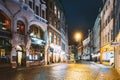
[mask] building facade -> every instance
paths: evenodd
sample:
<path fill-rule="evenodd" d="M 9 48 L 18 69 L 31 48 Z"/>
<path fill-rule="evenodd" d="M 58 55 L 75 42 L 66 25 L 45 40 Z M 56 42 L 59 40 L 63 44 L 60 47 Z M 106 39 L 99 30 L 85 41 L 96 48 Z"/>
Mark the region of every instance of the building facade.
<path fill-rule="evenodd" d="M 88 37 L 87 38 L 83 40 L 83 50 L 82 59 L 85 60 L 90 60 L 91 51 L 90 48 L 91 50 L 90 45 L 90 36 Z"/>
<path fill-rule="evenodd" d="M 118 44 L 113 46 L 116 48 L 115 49 L 115 66 L 116 70 L 120 73 L 120 1 L 119 0 L 115 0 L 115 21 L 114 34 L 115 38 L 114 36 L 114 42 Z"/>
<path fill-rule="evenodd" d="M 45 1 L 47 2 L 47 8 L 48 6 L 47 10 L 47 14 L 48 26 L 48 34 L 47 32 L 48 36 L 48 42 L 47 40 L 48 44 L 48 61 L 49 63 L 54 62 L 61 62 L 61 61 L 63 62 L 66 58 L 66 54 L 68 54 L 68 43 L 67 32 L 67 28 L 65 18 L 64 10 L 61 3 L 60 4 L 59 0 L 49 0 Z"/>
<path fill-rule="evenodd" d="M 72 61 L 76 61 L 74 60 L 78 58 L 75 57 L 78 57 L 78 50 L 76 46 L 77 45 L 69 45 L 69 60 Z"/>
<path fill-rule="evenodd" d="M 0 3 L 0 14 L 1 19 L 0 21 L 1 25 L 0 32 L 4 34 L 5 35 L 1 35 L 0 38 L 1 43 L 0 46 L 1 46 L 0 51 L 1 54 L 0 59 L 2 60 L 0 60 L 2 64 L 6 62 L 6 60 L 9 60 L 9 62 L 13 68 L 21 66 L 28 66 L 32 65 L 39 64 L 43 58 L 44 57 L 42 57 L 45 53 L 43 49 L 45 48 L 46 36 L 47 28 L 46 11 L 46 7 L 47 9 L 45 2 L 42 0 L 15 0 L 5 1 L 1 0 Z M 7 46 L 11 46 L 8 49 L 5 47 L 9 47 Z M 6 46 L 2 46 L 5 44 L 6 44 Z"/>
<path fill-rule="evenodd" d="M 114 20 L 114 0 L 105 0 L 103 8 L 101 12 L 101 34 L 100 32 L 101 37 L 100 52 L 101 56 L 100 57 L 100 62 L 107 65 L 110 65 L 110 61 L 111 61 L 113 57 L 114 59 L 114 47 L 110 45 L 113 40 L 113 34 Z"/>
<path fill-rule="evenodd" d="M 99 61 L 100 55 L 100 23 L 101 17 L 100 19 L 100 15 L 99 13 L 95 21 L 95 23 L 93 29 L 93 53 L 92 57 L 95 62 Z"/>

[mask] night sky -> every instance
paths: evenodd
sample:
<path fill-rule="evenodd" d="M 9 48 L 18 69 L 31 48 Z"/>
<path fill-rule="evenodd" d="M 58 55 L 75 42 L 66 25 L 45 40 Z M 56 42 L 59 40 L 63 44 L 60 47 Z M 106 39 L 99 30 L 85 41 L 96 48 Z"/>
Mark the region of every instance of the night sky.
<path fill-rule="evenodd" d="M 72 36 L 75 31 L 80 31 L 83 35 L 83 39 L 84 39 L 86 38 L 88 33 L 88 29 L 92 29 L 92 28 L 94 25 L 95 20 L 98 14 L 100 9 L 102 6 L 102 0 L 61 0 L 62 3 L 65 11 L 66 20 L 68 25 L 68 32 L 69 40 L 69 44 L 74 44 L 75 42 Z"/>

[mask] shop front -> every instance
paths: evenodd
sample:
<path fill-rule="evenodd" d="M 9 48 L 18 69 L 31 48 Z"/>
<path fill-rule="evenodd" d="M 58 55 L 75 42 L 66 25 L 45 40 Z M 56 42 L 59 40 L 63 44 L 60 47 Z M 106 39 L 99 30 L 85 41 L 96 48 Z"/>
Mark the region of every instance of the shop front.
<path fill-rule="evenodd" d="M 0 38 L 0 65 L 5 64 L 10 64 L 10 54 L 12 47 L 12 46 L 9 41 L 9 40 L 2 38 Z"/>
<path fill-rule="evenodd" d="M 53 63 L 57 62 L 61 62 L 62 57 L 61 54 L 61 47 L 55 44 L 51 43 L 49 49 L 49 55 L 48 53 L 49 58 L 50 62 L 49 60 L 50 64 L 52 61 Z"/>
<path fill-rule="evenodd" d="M 45 47 L 37 44 L 31 44 L 29 58 L 30 63 L 31 61 L 31 65 L 38 65 L 42 64 L 42 63 L 44 60 L 45 54 L 44 49 L 45 51 Z"/>
<path fill-rule="evenodd" d="M 110 46 L 111 45 L 107 45 L 105 46 L 102 48 L 101 48 L 100 61 L 102 64 L 107 65 L 114 65 L 114 47 Z"/>
<path fill-rule="evenodd" d="M 44 63 L 45 55 L 45 47 L 44 34 L 43 30 L 38 26 L 36 25 L 32 25 L 30 26 L 30 30 L 31 34 L 30 32 L 31 40 L 31 44 L 30 49 L 29 60 L 31 65 L 38 65 L 42 64 L 43 61 Z"/>
<path fill-rule="evenodd" d="M 8 17 L 4 12 L 0 10 L 0 66 L 3 66 L 5 64 L 10 64 L 10 55 L 12 54 L 10 54 L 12 47 L 11 42 L 10 42 L 12 37 L 11 30 L 11 24 L 9 23 L 11 23 L 9 18 Z"/>

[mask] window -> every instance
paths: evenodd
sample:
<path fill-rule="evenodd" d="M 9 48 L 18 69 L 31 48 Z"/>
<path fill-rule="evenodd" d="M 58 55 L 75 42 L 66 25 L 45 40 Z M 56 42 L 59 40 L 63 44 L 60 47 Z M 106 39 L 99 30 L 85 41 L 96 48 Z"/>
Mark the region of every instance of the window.
<path fill-rule="evenodd" d="M 39 8 L 40 7 L 36 6 L 36 14 L 39 15 Z"/>
<path fill-rule="evenodd" d="M 108 34 L 108 43 L 109 41 L 109 32 Z"/>
<path fill-rule="evenodd" d="M 10 21 L 8 17 L 1 11 L 0 12 L 0 30 L 10 31 Z"/>
<path fill-rule="evenodd" d="M 35 37 L 38 37 L 38 29 L 35 25 L 34 27 L 34 33 Z"/>
<path fill-rule="evenodd" d="M 46 11 L 42 10 L 42 18 L 45 18 L 45 12 Z"/>
<path fill-rule="evenodd" d="M 108 7 L 106 4 L 106 12 L 108 8 Z"/>
<path fill-rule="evenodd" d="M 55 20 L 54 22 L 54 26 L 56 29 L 57 24 Z"/>
<path fill-rule="evenodd" d="M 106 26 L 107 26 L 107 22 L 108 22 L 106 18 L 105 25 Z"/>
<path fill-rule="evenodd" d="M 51 32 L 49 34 L 49 39 L 50 43 L 53 43 L 53 36 Z"/>
<path fill-rule="evenodd" d="M 25 26 L 23 22 L 21 21 L 17 21 L 17 32 L 20 34 L 24 35 L 25 33 Z"/>
<path fill-rule="evenodd" d="M 41 39 L 44 39 L 44 33 L 41 28 L 38 28 L 40 27 L 36 25 L 32 25 L 30 28 L 30 36 Z"/>
<path fill-rule="evenodd" d="M 104 29 L 105 25 L 103 22 L 102 31 Z"/>
<path fill-rule="evenodd" d="M 42 14 L 41 13 L 42 8 L 41 10 L 41 4 L 39 5 L 40 9 L 39 7 L 40 18 Z"/>
<path fill-rule="evenodd" d="M 114 10 L 112 10 L 111 13 L 111 19 L 114 18 Z"/>
<path fill-rule="evenodd" d="M 111 30 L 111 40 L 113 40 L 113 30 Z"/>
<path fill-rule="evenodd" d="M 105 9 L 103 12 L 103 16 L 105 13 Z"/>
<path fill-rule="evenodd" d="M 55 45 L 57 42 L 56 38 L 57 39 L 56 35 L 54 35 L 54 36 L 54 41 Z"/>
<path fill-rule="evenodd" d="M 66 44 L 62 43 L 62 50 L 66 51 L 65 50 L 65 45 Z"/>
<path fill-rule="evenodd" d="M 104 39 L 106 40 L 104 40 L 106 44 L 107 40 L 107 36 L 106 34 Z"/>
<path fill-rule="evenodd" d="M 29 5 L 32 10 L 32 3 L 33 2 L 29 1 Z"/>
<path fill-rule="evenodd" d="M 53 8 L 53 4 L 54 3 L 50 2 L 50 7 L 51 11 Z"/>
<path fill-rule="evenodd" d="M 35 12 L 35 0 L 33 0 L 33 9 Z"/>
<path fill-rule="evenodd" d="M 60 11 L 58 11 L 58 18 L 60 18 Z"/>
<path fill-rule="evenodd" d="M 110 21 L 110 16 L 108 16 L 108 24 Z"/>
<path fill-rule="evenodd" d="M 60 45 L 60 37 L 58 35 L 57 40 L 57 45 Z"/>
<path fill-rule="evenodd" d="M 57 9 L 55 5 L 54 8 L 54 13 L 57 14 Z"/>
<path fill-rule="evenodd" d="M 108 7 L 110 4 L 110 0 L 108 0 Z"/>
<path fill-rule="evenodd" d="M 53 18 L 49 17 L 49 23 L 52 24 L 52 19 Z"/>

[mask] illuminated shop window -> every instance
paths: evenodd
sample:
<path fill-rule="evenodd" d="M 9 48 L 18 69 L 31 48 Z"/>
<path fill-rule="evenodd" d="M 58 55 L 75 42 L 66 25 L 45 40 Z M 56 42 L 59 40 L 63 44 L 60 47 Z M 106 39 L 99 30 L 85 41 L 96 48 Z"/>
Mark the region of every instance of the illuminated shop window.
<path fill-rule="evenodd" d="M 0 49 L 1 56 L 5 56 L 5 49 Z"/>
<path fill-rule="evenodd" d="M 34 60 L 38 60 L 38 55 L 35 55 L 34 58 Z"/>
<path fill-rule="evenodd" d="M 53 36 L 51 32 L 49 34 L 49 38 L 51 44 L 53 41 Z"/>
<path fill-rule="evenodd" d="M 8 17 L 1 11 L 0 12 L 0 30 L 10 31 L 10 21 Z"/>
<path fill-rule="evenodd" d="M 42 29 L 35 25 L 32 25 L 30 28 L 30 33 L 31 31 L 30 36 L 32 37 L 42 39 L 44 38 L 44 31 L 43 33 Z"/>
<path fill-rule="evenodd" d="M 17 24 L 17 32 L 20 34 L 24 35 L 25 33 L 25 26 L 23 22 L 22 21 L 18 21 Z"/>

